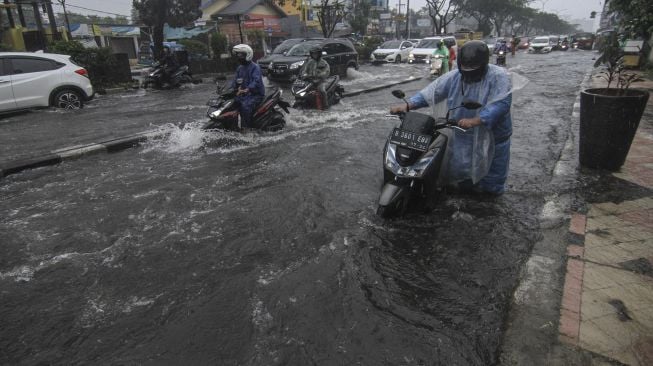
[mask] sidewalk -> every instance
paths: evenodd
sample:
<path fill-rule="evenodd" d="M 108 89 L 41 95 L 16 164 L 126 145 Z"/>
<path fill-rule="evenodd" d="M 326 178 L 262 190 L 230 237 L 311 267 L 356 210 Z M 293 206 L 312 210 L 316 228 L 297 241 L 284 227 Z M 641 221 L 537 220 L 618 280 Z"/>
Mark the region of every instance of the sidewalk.
<path fill-rule="evenodd" d="M 578 239 L 567 247 L 567 261 L 559 324 L 559 340 L 577 352 L 590 353 L 593 364 L 653 365 L 653 102 L 651 97 L 624 165 L 618 173 L 582 171 L 588 175 L 599 175 L 589 186 L 588 192 L 582 193 L 586 203 L 586 211 L 573 213 L 570 226 L 570 235 Z M 653 95 L 653 81 L 634 83 L 633 88 L 648 89 Z M 591 87 L 603 87 L 604 83 L 599 79 L 593 78 Z"/>

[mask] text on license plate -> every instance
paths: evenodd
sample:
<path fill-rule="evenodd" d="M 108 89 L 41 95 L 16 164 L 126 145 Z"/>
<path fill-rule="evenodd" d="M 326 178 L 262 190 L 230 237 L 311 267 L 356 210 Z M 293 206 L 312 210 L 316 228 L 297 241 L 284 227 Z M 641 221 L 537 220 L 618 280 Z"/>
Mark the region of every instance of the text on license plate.
<path fill-rule="evenodd" d="M 431 136 L 427 135 L 424 135 L 408 131 L 402 130 L 399 128 L 395 128 L 392 133 L 390 141 L 392 143 L 420 151 L 426 151 L 431 141 Z"/>

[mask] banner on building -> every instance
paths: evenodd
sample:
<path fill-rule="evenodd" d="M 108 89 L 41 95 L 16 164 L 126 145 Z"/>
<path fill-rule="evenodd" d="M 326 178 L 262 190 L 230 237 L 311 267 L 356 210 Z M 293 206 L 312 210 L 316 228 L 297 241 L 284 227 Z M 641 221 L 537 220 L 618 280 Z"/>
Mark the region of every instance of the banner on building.
<path fill-rule="evenodd" d="M 263 29 L 265 28 L 265 24 L 264 19 L 249 19 L 251 20 L 247 20 L 243 21 L 243 27 L 246 29 Z"/>

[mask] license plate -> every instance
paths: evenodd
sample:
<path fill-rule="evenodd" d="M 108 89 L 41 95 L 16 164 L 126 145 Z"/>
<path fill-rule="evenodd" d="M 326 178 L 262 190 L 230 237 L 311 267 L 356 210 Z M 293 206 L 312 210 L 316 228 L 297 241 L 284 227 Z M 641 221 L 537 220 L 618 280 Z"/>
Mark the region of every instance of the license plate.
<path fill-rule="evenodd" d="M 426 151 L 431 142 L 432 137 L 427 135 L 420 134 L 395 128 L 392 133 L 390 140 L 390 142 L 401 146 L 420 151 Z"/>
<path fill-rule="evenodd" d="M 273 72 L 276 74 L 281 74 L 285 72 L 285 70 L 278 69 L 274 69 Z"/>

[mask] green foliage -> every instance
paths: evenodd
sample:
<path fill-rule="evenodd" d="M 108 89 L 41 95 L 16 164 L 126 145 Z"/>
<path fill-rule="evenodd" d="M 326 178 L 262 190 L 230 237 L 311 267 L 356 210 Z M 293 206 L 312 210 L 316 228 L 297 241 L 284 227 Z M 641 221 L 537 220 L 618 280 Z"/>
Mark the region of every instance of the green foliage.
<path fill-rule="evenodd" d="M 158 56 L 162 54 L 164 34 L 163 33 L 164 23 L 172 27 L 178 27 L 185 26 L 202 16 L 202 11 L 200 10 L 201 0 L 132 0 L 133 8 L 138 12 L 139 18 L 144 24 L 153 27 L 152 35 L 154 43 L 155 55 Z"/>
<path fill-rule="evenodd" d="M 224 34 L 215 32 L 211 34 L 211 40 L 210 45 L 213 52 L 215 58 L 218 59 L 220 58 L 220 55 L 226 53 L 228 50 L 228 42 L 227 38 Z"/>
<path fill-rule="evenodd" d="M 609 4 L 609 10 L 618 14 L 619 25 L 623 27 L 626 32 L 630 33 L 634 36 L 640 36 L 646 39 L 653 34 L 653 2 L 649 0 L 611 0 Z"/>
<path fill-rule="evenodd" d="M 197 40 L 187 39 L 183 39 L 178 42 L 183 45 L 189 54 L 198 55 L 204 55 L 208 54 L 208 48 L 206 44 L 202 42 Z"/>
<path fill-rule="evenodd" d="M 624 63 L 623 59 L 624 55 L 620 45 L 617 33 L 613 32 L 600 49 L 601 54 L 597 59 L 593 67 L 598 67 L 602 66 L 603 68 L 598 77 L 600 77 L 607 81 L 607 88 L 610 89 L 612 83 L 616 81 L 616 89 L 618 89 L 617 95 L 622 95 L 630 86 L 634 82 L 643 80 L 636 75 L 636 74 L 624 72 Z"/>
<path fill-rule="evenodd" d="M 371 4 L 369 0 L 361 0 L 358 4 L 354 11 L 350 14 L 350 18 L 349 23 L 353 31 L 354 32 L 363 35 L 365 35 L 369 24 L 371 11 Z"/>
<path fill-rule="evenodd" d="M 79 41 L 55 41 L 50 46 L 50 52 L 54 53 L 70 55 L 73 61 L 87 69 L 91 81 L 95 87 L 100 89 L 114 84 L 112 75 L 118 63 L 113 55 L 112 49 L 107 47 L 101 48 L 85 48 Z"/>
<path fill-rule="evenodd" d="M 355 46 L 359 56 L 359 60 L 364 61 L 368 61 L 370 56 L 372 52 L 380 46 L 384 41 L 382 37 L 378 36 L 371 36 L 369 37 L 365 37 L 361 45 L 357 45 Z"/>

